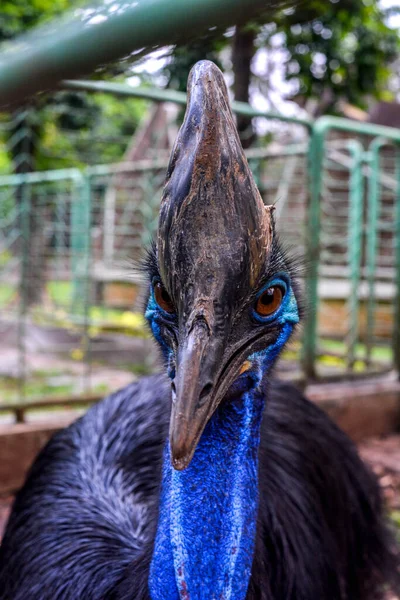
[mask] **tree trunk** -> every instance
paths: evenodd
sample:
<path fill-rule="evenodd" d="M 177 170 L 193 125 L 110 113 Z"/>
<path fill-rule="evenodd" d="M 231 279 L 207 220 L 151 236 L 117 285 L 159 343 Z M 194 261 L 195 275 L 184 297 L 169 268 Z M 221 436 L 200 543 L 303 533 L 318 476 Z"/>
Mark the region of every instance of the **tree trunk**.
<path fill-rule="evenodd" d="M 255 47 L 254 45 L 256 34 L 255 28 L 237 28 L 233 39 L 232 58 L 234 77 L 234 94 L 235 100 L 248 103 L 249 99 L 249 88 L 251 80 L 251 63 L 255 53 Z M 256 136 L 252 124 L 252 118 L 239 115 L 237 117 L 237 127 L 242 144 L 244 148 L 249 148 L 254 141 Z"/>

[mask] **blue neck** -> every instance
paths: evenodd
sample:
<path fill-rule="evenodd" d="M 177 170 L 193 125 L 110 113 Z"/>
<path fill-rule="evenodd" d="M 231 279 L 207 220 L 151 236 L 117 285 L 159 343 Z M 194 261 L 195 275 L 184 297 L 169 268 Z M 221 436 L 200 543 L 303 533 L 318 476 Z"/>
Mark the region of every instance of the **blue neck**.
<path fill-rule="evenodd" d="M 165 449 L 159 522 L 150 574 L 149 585 L 152 600 L 243 600 L 246 596 L 252 565 L 255 538 L 258 502 L 258 451 L 264 400 L 262 393 L 254 389 L 245 393 L 239 398 L 222 404 L 208 424 L 201 438 L 191 463 L 184 472 L 175 471 L 171 466 L 169 444 Z"/>

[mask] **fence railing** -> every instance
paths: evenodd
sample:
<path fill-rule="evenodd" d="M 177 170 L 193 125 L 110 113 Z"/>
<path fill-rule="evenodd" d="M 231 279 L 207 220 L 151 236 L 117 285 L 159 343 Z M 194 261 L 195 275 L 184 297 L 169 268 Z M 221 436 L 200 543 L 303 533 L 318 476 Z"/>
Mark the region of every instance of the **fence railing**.
<path fill-rule="evenodd" d="M 363 187 L 363 181 L 367 184 L 366 218 L 362 222 L 365 232 L 365 246 L 368 290 L 366 299 L 367 311 L 367 328 L 365 337 L 366 353 L 366 362 L 369 366 L 375 337 L 374 331 L 377 279 L 378 234 L 382 228 L 379 220 L 381 205 L 379 195 L 384 185 L 389 179 L 392 198 L 391 206 L 392 224 L 392 278 L 393 288 L 389 298 L 397 308 L 399 300 L 399 277 L 398 246 L 399 242 L 398 205 L 400 182 L 397 160 L 398 150 L 396 146 L 400 141 L 400 131 L 394 128 L 377 126 L 369 123 L 361 123 L 333 117 L 322 117 L 315 122 L 312 128 L 309 151 L 310 185 L 310 199 L 308 215 L 308 224 L 313 234 L 308 238 L 307 251 L 308 267 L 306 281 L 310 302 L 314 309 L 314 314 L 318 313 L 319 298 L 318 287 L 321 244 L 321 200 L 323 192 L 324 160 L 329 134 L 353 135 L 363 140 L 363 146 L 357 152 L 353 142 L 353 154 L 357 153 L 354 177 L 352 184 L 353 194 L 353 210 L 357 213 L 357 217 L 363 218 L 357 204 L 364 202 L 354 198 Z M 317 338 L 317 319 L 312 317 L 307 319 L 304 332 L 303 361 L 306 376 L 316 376 Z M 353 288 L 358 284 L 361 268 L 358 225 L 353 222 L 351 242 Z M 395 147 L 394 157 L 396 168 L 388 173 L 381 167 L 379 162 L 381 149 L 388 144 Z M 391 325 L 392 353 L 389 363 L 398 371 L 400 365 L 392 361 L 399 355 L 396 309 Z M 360 162 L 368 168 L 360 170 Z M 357 297 L 361 292 L 359 287 Z"/>
<path fill-rule="evenodd" d="M 9 404 L 16 402 L 20 414 L 21 403 L 34 401 L 38 397 L 104 393 L 123 384 L 134 366 L 137 372 L 152 367 L 153 361 L 147 331 L 140 315 L 140 279 L 137 266 L 156 231 L 159 205 L 167 164 L 166 158 L 89 167 L 83 170 L 69 169 L 30 173 L 0 177 L 0 204 L 3 208 L 0 241 L 0 304 L 3 351 L 8 361 L 4 371 L 0 365 L 0 397 Z M 284 239 L 296 240 L 297 247 L 305 247 L 295 214 L 303 213 L 306 187 L 306 150 L 304 143 L 280 148 L 252 148 L 247 154 L 262 194 L 268 203 L 280 202 L 280 232 Z M 287 160 L 291 161 L 291 178 L 287 178 Z M 107 386 L 111 368 L 114 384 Z"/>
<path fill-rule="evenodd" d="M 18 151 L 12 156 L 16 174 L 5 173 L 0 179 L 0 402 L 15 406 L 18 416 L 27 401 L 48 397 L 77 398 L 83 393 L 99 395 L 125 383 L 134 371 L 139 373 L 154 367 L 151 346 L 139 312 L 140 281 L 133 267 L 154 232 L 167 155 L 131 161 L 94 166 L 95 151 L 90 148 L 90 138 L 74 137 L 80 145 L 79 165 L 68 160 L 69 137 L 58 148 L 60 164 L 75 167 L 27 173 L 37 132 L 28 107 L 13 111 L 17 124 L 0 120 L 0 129 Z M 304 286 L 308 309 L 302 334 L 286 353 L 281 364 L 281 375 L 297 373 L 303 379 L 364 376 L 391 370 L 400 371 L 400 193 L 400 130 L 326 116 L 314 121 L 261 112 L 243 103 L 232 103 L 236 113 L 269 121 L 272 139 L 278 122 L 297 134 L 293 142 L 248 149 L 248 159 L 265 202 L 276 203 L 278 225 L 283 240 L 305 256 Z M 62 79 L 78 77 L 102 64 L 135 52 L 142 54 L 158 45 L 178 43 L 213 26 L 244 22 L 264 9 L 266 2 L 242 0 L 141 0 L 118 2 L 101 7 L 78 10 L 62 28 L 52 25 L 26 37 L 0 54 L 0 107 L 19 102 L 39 91 L 55 87 Z M 119 83 L 67 80 L 62 89 L 88 94 L 107 94 L 115 97 L 185 105 L 185 95 L 175 91 L 133 87 Z M 54 134 L 51 101 L 44 110 L 49 111 L 42 147 Z M 41 169 L 46 164 L 44 147 Z M 64 123 L 69 114 L 58 116 Z"/>
<path fill-rule="evenodd" d="M 0 295 L 3 337 L 14 351 L 13 382 L 3 388 L 3 401 L 19 403 L 41 397 L 104 393 L 108 391 L 105 368 L 111 357 L 115 367 L 115 387 L 124 382 L 131 365 L 126 353 L 135 349 L 135 368 L 139 371 L 153 366 L 146 331 L 138 313 L 140 281 L 135 273 L 135 266 L 156 229 L 158 208 L 167 161 L 167 157 L 110 165 L 97 165 L 81 169 L 66 169 L 4 176 L 0 178 L 0 202 L 2 221 L 0 243 Z M 281 374 L 296 372 L 298 377 L 325 378 L 374 374 L 398 367 L 398 295 L 399 274 L 398 155 L 393 143 L 397 141 L 398 131 L 389 129 L 390 139 L 381 135 L 387 130 L 332 119 L 313 126 L 308 141 L 248 149 L 248 159 L 265 202 L 276 204 L 278 228 L 285 244 L 294 246 L 296 253 L 307 257 L 305 288 L 309 308 L 300 351 L 300 340 L 295 341 L 281 363 Z M 97 89 L 113 93 L 113 87 L 96 82 Z M 341 133 L 348 130 L 358 136 L 351 139 Z"/>

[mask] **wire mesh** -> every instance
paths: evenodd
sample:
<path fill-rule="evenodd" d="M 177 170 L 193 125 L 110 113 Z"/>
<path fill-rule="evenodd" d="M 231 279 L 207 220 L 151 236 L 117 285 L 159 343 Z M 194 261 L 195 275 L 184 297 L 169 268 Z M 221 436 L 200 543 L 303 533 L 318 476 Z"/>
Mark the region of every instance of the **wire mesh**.
<path fill-rule="evenodd" d="M 47 397 L 70 397 L 85 393 L 106 393 L 128 382 L 134 376 L 156 368 L 157 359 L 141 313 L 143 298 L 142 281 L 137 266 L 156 231 L 159 205 L 168 159 L 181 115 L 177 106 L 159 104 L 151 107 L 144 101 L 64 91 L 0 119 L 0 334 L 3 340 L 0 365 L 1 400 L 9 403 Z M 319 308 L 317 318 L 317 372 L 322 376 L 377 372 L 393 365 L 392 337 L 394 324 L 396 219 L 395 215 L 398 174 L 395 149 L 385 146 L 378 149 L 378 165 L 371 160 L 370 138 L 334 134 L 329 137 L 324 148 L 320 209 L 322 214 L 319 265 Z M 303 256 L 309 236 L 313 235 L 308 223 L 308 205 L 310 193 L 309 139 L 297 131 L 291 137 L 289 125 L 282 134 L 274 124 L 273 133 L 246 154 L 265 203 L 275 205 L 278 232 L 283 243 L 296 258 Z M 280 364 L 280 374 L 301 372 L 299 359 L 300 339 L 296 337 Z M 370 219 L 369 189 L 377 181 L 377 218 Z M 371 227 L 376 236 L 376 260 L 371 267 L 368 249 L 371 239 Z"/>
<path fill-rule="evenodd" d="M 396 269 L 395 258 L 396 228 L 395 214 L 397 199 L 398 176 L 395 172 L 395 146 L 378 148 L 374 159 L 374 140 L 368 136 L 359 136 L 356 140 L 335 131 L 327 140 L 324 156 L 321 201 L 321 249 L 319 267 L 319 295 L 321 299 L 318 316 L 318 353 L 321 364 L 333 371 L 344 367 L 345 372 L 367 374 L 393 369 L 393 357 L 392 339 L 395 326 Z M 376 214 L 371 213 L 371 193 L 376 201 Z M 357 145 L 357 152 L 351 152 L 352 143 Z"/>

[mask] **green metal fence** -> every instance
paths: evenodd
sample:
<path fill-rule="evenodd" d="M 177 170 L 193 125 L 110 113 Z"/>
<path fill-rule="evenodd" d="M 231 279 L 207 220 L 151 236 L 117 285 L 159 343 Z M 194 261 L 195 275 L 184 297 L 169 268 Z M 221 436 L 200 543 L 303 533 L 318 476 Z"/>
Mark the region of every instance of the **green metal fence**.
<path fill-rule="evenodd" d="M 306 375 L 311 376 L 318 374 L 317 369 L 320 295 L 318 291 L 320 273 L 324 263 L 324 245 L 332 232 L 326 231 L 331 221 L 323 212 L 326 201 L 326 155 L 344 165 L 343 157 L 340 159 L 330 151 L 337 137 L 347 139 L 352 161 L 349 165 L 349 204 L 344 213 L 348 220 L 347 260 L 342 263 L 344 279 L 349 279 L 349 343 L 346 348 L 348 368 L 360 367 L 363 372 L 394 368 L 398 370 L 397 358 L 398 352 L 398 314 L 397 310 L 399 291 L 398 235 L 399 231 L 398 216 L 399 180 L 397 144 L 400 140 L 400 130 L 349 121 L 344 119 L 323 117 L 315 122 L 312 131 L 309 154 L 310 182 L 309 226 L 313 234 L 309 239 L 307 246 L 308 267 L 307 288 L 311 303 L 314 308 L 313 315 L 307 320 L 304 335 L 303 363 Z M 342 207 L 336 202 L 335 220 L 338 224 Z M 334 254 L 341 255 L 340 249 L 334 246 Z M 357 343 L 359 347 L 357 361 L 355 355 Z M 373 366 L 375 356 L 377 360 Z"/>
<path fill-rule="evenodd" d="M 158 208 L 168 156 L 167 146 L 153 144 L 148 155 L 140 156 L 127 152 L 132 135 L 129 122 L 136 124 L 144 108 L 156 102 L 183 107 L 187 99 L 183 93 L 98 81 L 65 81 L 57 93 L 45 95 L 22 108 L 9 105 L 59 83 L 64 77 L 76 77 L 106 62 L 162 44 L 178 43 L 215 25 L 243 22 L 264 7 L 265 2 L 237 0 L 209 1 L 144 0 L 120 2 L 118 11 L 110 12 L 108 5 L 75 15 L 62 29 L 52 26 L 25 39 L 0 55 L 0 105 L 9 111 L 0 118 L 0 232 L 0 403 L 19 405 L 36 399 L 64 397 L 69 401 L 90 394 L 101 395 L 129 381 L 133 374 L 157 368 L 152 347 L 141 316 L 141 277 L 136 265 L 156 229 Z M 280 363 L 280 372 L 305 380 L 365 376 L 391 371 L 400 374 L 400 179 L 399 130 L 323 116 L 315 122 L 256 111 L 246 103 L 232 103 L 236 113 L 266 120 L 271 133 L 264 143 L 246 152 L 265 203 L 275 203 L 280 236 L 296 255 L 305 255 L 304 288 L 307 310 L 304 326 Z M 96 104 L 99 94 L 120 99 L 119 109 L 130 109 L 117 137 Z M 46 166 L 55 146 L 59 168 L 49 171 Z M 45 127 L 39 134 L 35 120 L 36 110 L 41 110 Z M 63 131 L 58 145 L 51 144 L 58 132 Z M 161 128 L 160 137 L 167 139 L 169 134 Z"/>
<path fill-rule="evenodd" d="M 151 370 L 156 364 L 140 313 L 140 275 L 135 267 L 156 230 L 158 207 L 168 158 L 166 151 L 162 157 L 113 164 L 0 176 L 0 293 L 3 346 L 3 402 L 29 401 L 38 397 L 79 396 L 82 392 L 102 394 L 122 384 L 135 372 Z M 308 311 L 302 339 L 296 339 L 280 364 L 281 373 L 306 378 L 329 378 L 380 373 L 398 367 L 399 253 L 399 155 L 395 144 L 399 132 L 335 119 L 321 119 L 311 128 L 295 121 L 293 125 L 303 130 L 301 141 L 281 144 L 273 137 L 269 145 L 249 149 L 246 153 L 265 202 L 276 204 L 278 228 L 285 245 L 292 246 L 294 254 L 306 256 L 305 293 Z M 114 93 L 114 88 L 108 84 L 95 83 L 103 92 Z M 182 104 L 183 95 L 173 98 Z"/>
<path fill-rule="evenodd" d="M 75 169 L 55 170 L 0 177 L 0 207 L 3 207 L 0 243 L 0 292 L 1 314 L 0 325 L 3 329 L 3 353 L 8 359 L 0 368 L 0 377 L 3 401 L 10 403 L 35 400 L 42 397 L 77 396 L 82 392 L 103 394 L 125 383 L 135 373 L 151 370 L 155 365 L 155 356 L 141 316 L 141 279 L 137 267 L 156 230 L 159 204 L 168 158 L 160 158 Z M 305 212 L 306 174 L 306 145 L 298 143 L 279 147 L 253 148 L 246 152 L 266 203 L 277 203 L 282 237 L 304 247 L 302 232 L 298 225 L 298 215 Z"/>

